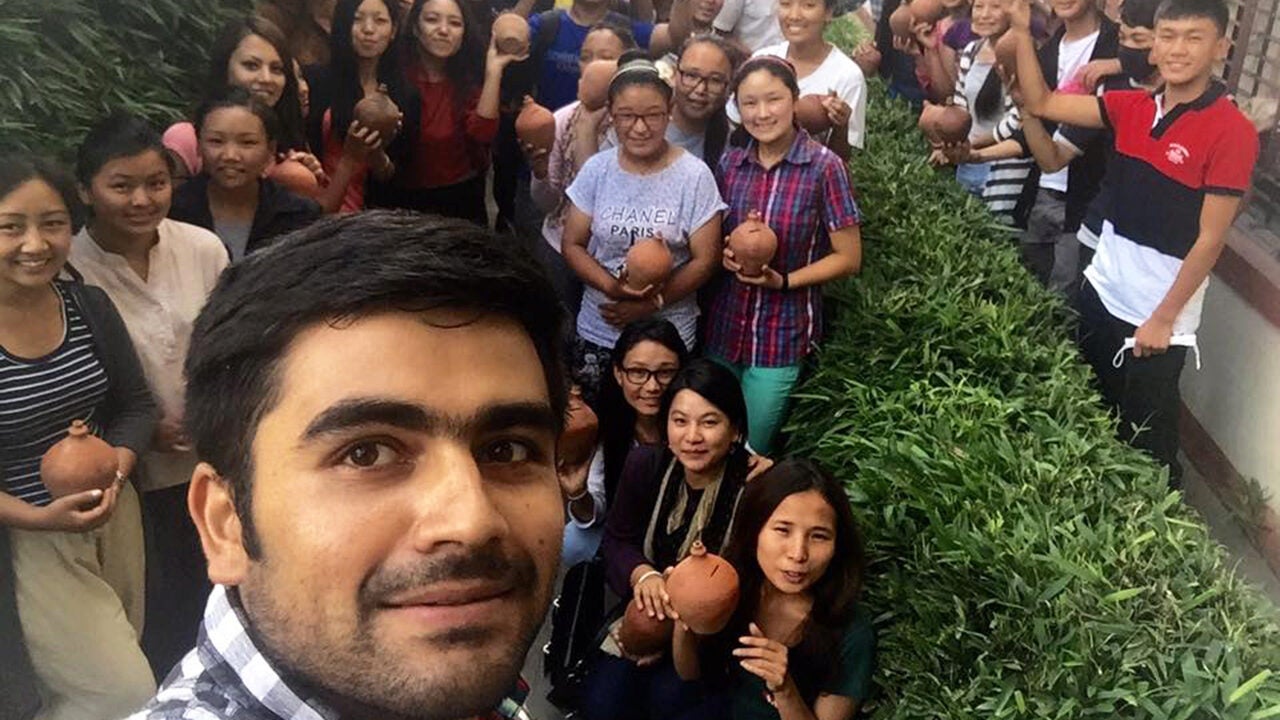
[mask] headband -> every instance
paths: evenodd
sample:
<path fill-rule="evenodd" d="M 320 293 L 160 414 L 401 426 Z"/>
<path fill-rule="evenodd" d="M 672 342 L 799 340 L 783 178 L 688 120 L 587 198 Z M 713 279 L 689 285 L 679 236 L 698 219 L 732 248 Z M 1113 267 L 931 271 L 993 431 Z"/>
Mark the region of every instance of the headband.
<path fill-rule="evenodd" d="M 637 58 L 628 62 L 623 66 L 617 69 L 610 81 L 609 85 L 610 91 L 622 76 L 628 73 L 641 73 L 650 74 L 661 81 L 661 73 L 657 67 L 652 61 L 642 58 Z"/>

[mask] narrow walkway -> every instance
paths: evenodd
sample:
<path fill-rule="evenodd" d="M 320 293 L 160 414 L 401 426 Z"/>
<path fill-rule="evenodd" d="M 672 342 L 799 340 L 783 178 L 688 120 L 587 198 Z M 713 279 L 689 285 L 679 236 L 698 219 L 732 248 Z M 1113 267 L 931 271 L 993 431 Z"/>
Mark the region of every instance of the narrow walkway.
<path fill-rule="evenodd" d="M 1252 543 L 1229 509 L 1221 501 L 1210 486 L 1188 461 L 1184 458 L 1185 501 L 1200 512 L 1209 527 L 1212 536 L 1225 546 L 1235 565 L 1237 573 L 1251 583 L 1259 587 L 1276 605 L 1280 607 L 1280 580 Z"/>

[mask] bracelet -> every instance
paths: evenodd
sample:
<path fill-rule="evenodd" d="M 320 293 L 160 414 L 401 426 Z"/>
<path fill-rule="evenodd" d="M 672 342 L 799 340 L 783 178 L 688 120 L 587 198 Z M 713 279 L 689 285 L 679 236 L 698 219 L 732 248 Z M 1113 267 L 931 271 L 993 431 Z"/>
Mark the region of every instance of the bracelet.
<path fill-rule="evenodd" d="M 790 287 L 789 274 L 784 272 L 782 275 L 782 284 L 780 290 L 782 292 L 788 291 Z"/>
<path fill-rule="evenodd" d="M 651 570 L 641 575 L 633 585 L 633 588 L 637 587 L 650 577 L 653 576 L 657 576 L 661 577 L 662 573 L 655 569 L 656 570 Z"/>

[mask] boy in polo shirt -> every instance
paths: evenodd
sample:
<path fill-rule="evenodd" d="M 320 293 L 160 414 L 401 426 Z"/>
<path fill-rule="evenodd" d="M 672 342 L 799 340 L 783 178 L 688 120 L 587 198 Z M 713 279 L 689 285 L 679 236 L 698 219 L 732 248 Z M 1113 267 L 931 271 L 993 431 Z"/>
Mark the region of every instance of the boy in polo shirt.
<path fill-rule="evenodd" d="M 1213 65 L 1226 57 L 1228 12 L 1223 0 L 1167 0 L 1157 9 L 1152 57 L 1165 83 L 1155 94 L 1143 90 L 1109 91 L 1100 98 L 1050 93 L 1041 75 L 1028 29 L 1031 18 L 1027 0 L 1007 0 L 1012 31 L 1017 39 L 1017 79 L 1026 110 L 1034 116 L 1069 125 L 1110 129 L 1114 136 L 1114 154 L 1108 170 L 1108 194 L 1097 249 L 1080 296 L 1080 347 L 1095 370 L 1104 398 L 1120 411 L 1123 435 L 1170 468 L 1170 483 L 1179 486 L 1177 418 L 1180 404 L 1178 382 L 1188 347 L 1194 347 L 1206 283 L 1250 180 L 1259 149 L 1256 130 L 1212 77 Z"/>

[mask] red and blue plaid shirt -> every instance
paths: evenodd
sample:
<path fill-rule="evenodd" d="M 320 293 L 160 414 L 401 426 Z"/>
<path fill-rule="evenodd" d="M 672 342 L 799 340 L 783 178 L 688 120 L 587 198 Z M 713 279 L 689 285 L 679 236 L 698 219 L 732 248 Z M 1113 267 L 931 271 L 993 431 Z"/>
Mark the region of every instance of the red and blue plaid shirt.
<path fill-rule="evenodd" d="M 718 176 L 721 194 L 729 206 L 724 228 L 734 228 L 753 210 L 759 210 L 765 223 L 778 235 L 779 247 L 770 267 L 784 274 L 804 267 L 831 253 L 830 232 L 860 224 L 861 220 L 846 167 L 839 157 L 801 130 L 783 160 L 767 170 L 759 162 L 754 140 L 746 148 L 730 147 L 721 158 Z M 742 283 L 729 273 L 721 273 L 714 291 L 707 322 L 707 351 L 730 362 L 755 367 L 783 367 L 798 364 L 822 337 L 822 288 L 816 285 L 783 292 Z"/>

